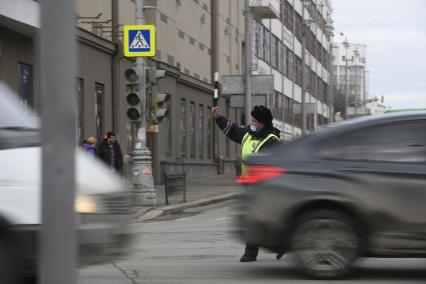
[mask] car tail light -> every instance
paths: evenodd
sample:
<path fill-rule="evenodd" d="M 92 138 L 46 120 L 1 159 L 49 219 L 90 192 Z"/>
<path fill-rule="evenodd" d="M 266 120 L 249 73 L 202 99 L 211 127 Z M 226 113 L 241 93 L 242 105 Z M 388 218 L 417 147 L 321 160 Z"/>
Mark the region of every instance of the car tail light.
<path fill-rule="evenodd" d="M 250 165 L 252 166 L 248 166 L 248 172 L 238 177 L 237 180 L 238 183 L 243 185 L 252 184 L 260 182 L 271 179 L 276 177 L 281 176 L 287 173 L 287 169 L 281 167 L 273 166 L 258 166 Z"/>

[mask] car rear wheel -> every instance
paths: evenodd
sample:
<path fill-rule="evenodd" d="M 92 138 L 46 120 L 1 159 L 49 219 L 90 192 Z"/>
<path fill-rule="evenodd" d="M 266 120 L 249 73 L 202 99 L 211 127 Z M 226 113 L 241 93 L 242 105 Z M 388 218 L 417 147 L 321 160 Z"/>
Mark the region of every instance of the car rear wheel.
<path fill-rule="evenodd" d="M 302 216 L 298 221 L 292 235 L 291 244 L 291 249 L 300 267 L 308 276 L 319 279 L 332 279 L 340 277 L 349 272 L 350 267 L 357 257 L 360 249 L 360 240 L 354 225 L 346 215 L 336 211 L 315 211 Z"/>

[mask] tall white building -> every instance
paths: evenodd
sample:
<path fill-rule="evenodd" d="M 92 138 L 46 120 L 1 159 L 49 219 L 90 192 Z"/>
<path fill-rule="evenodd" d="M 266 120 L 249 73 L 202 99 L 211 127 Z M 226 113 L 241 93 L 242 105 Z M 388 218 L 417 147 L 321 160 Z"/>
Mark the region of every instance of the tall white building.
<path fill-rule="evenodd" d="M 333 64 L 334 90 L 336 105 L 335 111 L 345 113 L 345 106 L 347 107 L 348 113 L 348 117 L 362 115 L 364 115 L 364 107 L 367 99 L 366 68 L 366 44 L 349 43 L 347 41 L 339 43 L 333 43 Z"/>
<path fill-rule="evenodd" d="M 271 97 L 269 105 L 273 111 L 275 127 L 280 128 L 284 141 L 302 135 L 302 116 L 298 110 L 302 101 L 302 86 L 305 85 L 305 102 L 309 104 L 314 112 L 307 113 L 307 131 L 315 131 L 317 127 L 328 123 L 331 116 L 330 107 L 331 101 L 328 97 L 330 62 L 329 52 L 330 48 L 330 43 L 331 1 L 327 0 L 314 1 L 288 0 L 281 0 L 280 5 L 280 18 L 255 21 L 254 29 L 255 39 L 255 58 L 254 62 L 255 74 L 273 74 L 275 82 L 274 86 L 275 92 Z M 306 67 L 305 76 L 303 76 L 303 59 Z M 305 50 L 303 50 L 303 41 L 305 41 Z"/>

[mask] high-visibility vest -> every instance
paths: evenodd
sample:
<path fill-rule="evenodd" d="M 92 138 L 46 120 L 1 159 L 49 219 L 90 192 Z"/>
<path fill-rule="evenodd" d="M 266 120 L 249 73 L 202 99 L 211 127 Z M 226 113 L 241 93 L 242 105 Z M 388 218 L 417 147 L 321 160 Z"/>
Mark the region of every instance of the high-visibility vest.
<path fill-rule="evenodd" d="M 243 160 L 247 157 L 253 154 L 257 153 L 264 143 L 266 143 L 269 139 L 274 138 L 278 140 L 279 140 L 278 136 L 272 133 L 268 135 L 263 139 L 262 140 L 256 139 L 248 132 L 244 135 L 242 142 L 242 158 Z M 247 166 L 242 163 L 242 174 L 248 173 L 247 172 Z"/>

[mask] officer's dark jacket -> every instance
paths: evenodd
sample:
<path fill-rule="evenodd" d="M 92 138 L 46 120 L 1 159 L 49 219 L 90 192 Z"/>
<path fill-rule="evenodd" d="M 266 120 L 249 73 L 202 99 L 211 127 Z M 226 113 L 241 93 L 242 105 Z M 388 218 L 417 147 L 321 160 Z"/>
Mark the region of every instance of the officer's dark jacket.
<path fill-rule="evenodd" d="M 262 140 L 270 134 L 275 134 L 279 139 L 280 135 L 280 131 L 276 128 L 271 125 L 270 126 L 266 126 L 261 130 L 254 132 L 251 131 L 249 126 L 240 126 L 235 123 L 233 123 L 229 120 L 222 116 L 221 116 L 216 119 L 216 122 L 219 127 L 227 136 L 229 138 L 236 143 L 241 144 L 244 136 L 248 131 L 252 137 L 257 140 Z M 280 143 L 280 140 L 273 138 L 271 138 L 263 144 L 259 150 L 260 152 L 276 144 Z"/>

